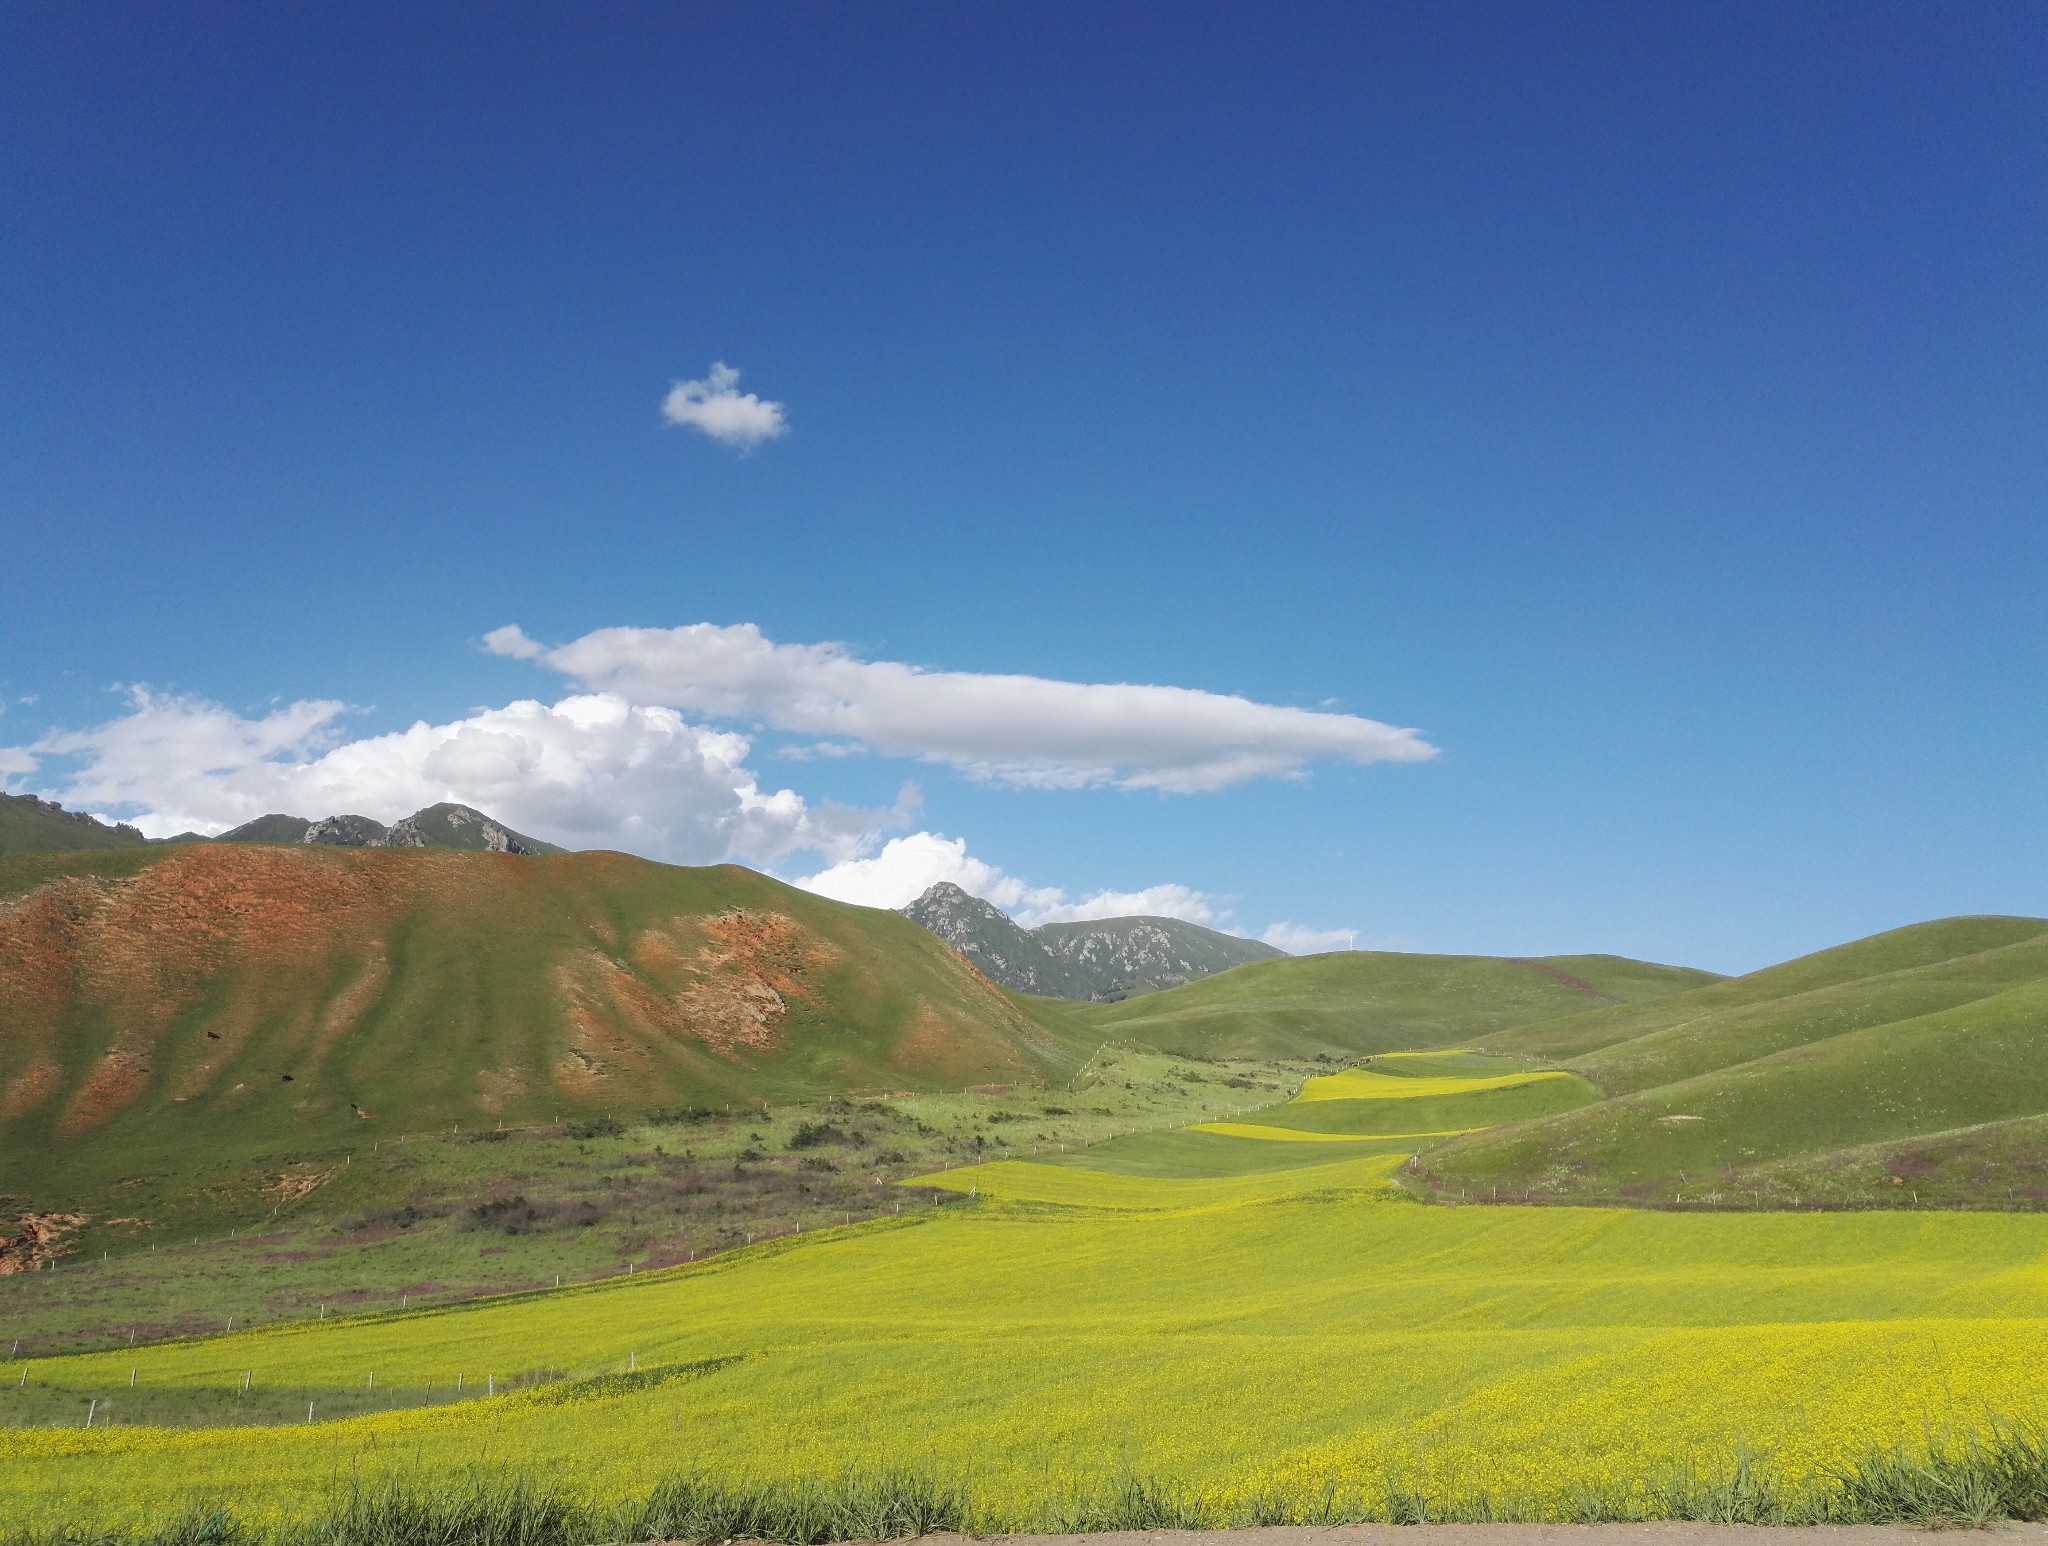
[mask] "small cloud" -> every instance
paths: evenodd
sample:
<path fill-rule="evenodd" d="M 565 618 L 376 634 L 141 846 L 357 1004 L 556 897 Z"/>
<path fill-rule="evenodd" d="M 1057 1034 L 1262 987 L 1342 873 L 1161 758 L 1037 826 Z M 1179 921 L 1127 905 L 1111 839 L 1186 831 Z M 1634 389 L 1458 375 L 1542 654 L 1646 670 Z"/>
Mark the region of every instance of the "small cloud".
<path fill-rule="evenodd" d="M 516 625 L 507 625 L 490 631 L 483 636 L 482 642 L 489 652 L 503 657 L 522 660 L 538 659 L 545 652 L 544 647 L 532 640 Z"/>
<path fill-rule="evenodd" d="M 1321 930 L 1281 920 L 1269 926 L 1260 937 L 1262 942 L 1293 955 L 1309 955 L 1357 948 L 1357 931 L 1352 929 Z"/>
<path fill-rule="evenodd" d="M 736 390 L 740 371 L 716 361 L 705 379 L 677 382 L 663 401 L 662 412 L 671 423 L 696 429 L 721 442 L 747 452 L 764 441 L 788 433 L 785 405 Z"/>

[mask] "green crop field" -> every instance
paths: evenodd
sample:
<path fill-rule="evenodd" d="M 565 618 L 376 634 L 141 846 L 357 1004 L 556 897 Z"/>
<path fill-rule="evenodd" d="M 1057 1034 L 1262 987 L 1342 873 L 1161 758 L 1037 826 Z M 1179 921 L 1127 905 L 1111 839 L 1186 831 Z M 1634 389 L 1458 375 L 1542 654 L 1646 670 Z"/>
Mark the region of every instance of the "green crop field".
<path fill-rule="evenodd" d="M 625 1508 L 678 1478 L 725 1489 L 921 1476 L 955 1500 L 952 1522 L 977 1528 L 1056 1527 L 1103 1518 L 1101 1500 L 1138 1492 L 1195 1521 L 1339 1517 L 1645 1517 L 1733 1509 L 1747 1518 L 1844 1515 L 1884 1456 L 1937 1456 L 2039 1413 L 2048 1397 L 2048 1217 L 2005 1213 L 1701 1213 L 1421 1205 L 1388 1183 L 1413 1144 L 1363 1133 L 1321 1142 L 1188 1131 L 1127 1137 L 1078 1152 L 1009 1158 L 931 1176 L 905 1207 L 851 1227 L 813 1229 L 660 1272 L 455 1307 L 283 1325 L 189 1341 L 27 1361 L 0 1382 L 0 1429 L 0 1498 L 21 1525 L 136 1527 L 213 1512 L 273 1527 L 389 1481 L 431 1491 L 508 1477 L 589 1510 Z M 1359 1121 L 1417 1106 L 1477 1120 L 1502 1093 L 1576 1088 L 1530 1067 L 1459 1057 L 1403 1075 L 1363 1069 L 1229 1119 L 1279 1132 L 1303 1111 L 1348 1109 Z M 1119 1150 L 1171 1140 L 1197 1149 L 1148 1163 Z"/>

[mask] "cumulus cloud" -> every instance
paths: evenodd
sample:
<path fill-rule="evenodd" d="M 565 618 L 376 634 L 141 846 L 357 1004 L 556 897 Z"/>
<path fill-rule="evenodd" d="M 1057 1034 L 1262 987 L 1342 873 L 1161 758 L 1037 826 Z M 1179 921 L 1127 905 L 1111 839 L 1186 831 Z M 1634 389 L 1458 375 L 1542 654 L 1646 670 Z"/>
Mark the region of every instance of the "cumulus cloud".
<path fill-rule="evenodd" d="M 1356 948 L 1357 931 L 1349 929 L 1317 929 L 1281 920 L 1269 926 L 1260 937 L 1262 942 L 1293 955 L 1308 955 Z"/>
<path fill-rule="evenodd" d="M 900 909 L 939 881 L 947 881 L 1007 912 L 1028 929 L 1040 924 L 1139 915 L 1175 917 L 1207 926 L 1219 926 L 1228 914 L 1207 894 L 1176 884 L 1164 884 L 1133 892 L 1102 891 L 1076 899 L 1060 888 L 1035 886 L 969 854 L 966 841 L 922 831 L 889 840 L 877 854 L 843 860 L 793 883 L 832 899 L 879 908 Z"/>
<path fill-rule="evenodd" d="M 1184 793 L 1222 789 L 1254 779 L 1295 774 L 1314 761 L 1417 762 L 1437 755 L 1418 733 L 1357 716 L 1258 703 L 1242 697 L 1168 686 L 1080 683 L 1019 675 L 930 671 L 904 663 L 860 660 L 841 644 L 777 645 L 752 625 L 699 624 L 668 629 L 606 628 L 549 649 L 510 624 L 486 636 L 486 646 L 501 655 L 541 662 L 590 688 L 705 715 L 763 721 L 778 728 L 959 767 L 973 776 L 1027 787 L 1072 788 L 1106 785 Z"/>
<path fill-rule="evenodd" d="M 218 832 L 272 811 L 311 816 L 358 812 L 389 823 L 426 805 L 448 800 L 478 807 L 521 831 L 568 847 L 613 847 L 677 862 L 704 863 L 735 857 L 763 864 L 808 849 L 834 861 L 855 856 L 888 814 L 807 802 L 791 789 L 765 791 L 744 763 L 751 746 L 745 736 L 689 724 L 673 708 L 641 706 L 603 692 L 573 696 L 551 705 L 527 699 L 441 724 L 416 723 L 406 730 L 350 740 L 342 728 L 349 707 L 333 700 L 302 700 L 250 719 L 212 702 L 135 687 L 126 713 L 90 730 L 54 732 L 25 747 L 0 748 L 0 770 L 16 777 L 43 773 L 51 791 L 72 807 L 120 811 L 149 836 Z M 915 805 L 899 806 L 898 825 Z"/>
<path fill-rule="evenodd" d="M 722 362 L 715 362 L 704 379 L 676 382 L 662 403 L 662 413 L 669 422 L 698 430 L 717 441 L 746 451 L 788 432 L 785 405 L 736 390 L 740 372 Z"/>

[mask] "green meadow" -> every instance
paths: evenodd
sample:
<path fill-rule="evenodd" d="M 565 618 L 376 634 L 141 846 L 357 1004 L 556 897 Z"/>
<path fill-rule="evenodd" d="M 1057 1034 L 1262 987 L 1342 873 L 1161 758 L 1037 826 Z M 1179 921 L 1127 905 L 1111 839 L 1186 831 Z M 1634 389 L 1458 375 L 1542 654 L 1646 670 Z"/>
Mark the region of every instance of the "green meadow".
<path fill-rule="evenodd" d="M 807 1230 L 671 1269 L 453 1307 L 321 1321 L 11 1365 L 0 1408 L 35 1425 L 0 1431 L 0 1495 L 24 1530 L 61 1523 L 141 1531 L 216 1512 L 261 1532 L 385 1499 L 516 1485 L 600 1529 L 682 1485 L 733 1498 L 807 1485 L 820 1497 L 867 1496 L 892 1477 L 972 1529 L 1047 1528 L 1138 1517 L 1115 1500 L 1173 1500 L 1164 1517 L 1212 1522 L 1349 1517 L 1857 1517 L 1888 1464 L 1928 1473 L 2008 1441 L 2048 1398 L 2048 1218 L 2018 1213 L 1709 1213 L 1423 1205 L 1388 1183 L 1411 1149 L 1412 1107 L 1475 1126 L 1501 1098 L 1585 1099 L 1571 1075 L 1464 1056 L 1389 1073 L 1378 1063 L 1307 1082 L 1295 1099 L 1235 1115 L 1276 1132 L 1325 1108 L 1353 1123 L 1327 1142 L 1183 1130 L 956 1168 L 924 1180 L 956 1201 L 914 1203 L 851 1226 Z M 1146 1141 L 1183 1149 L 1132 1157 Z"/>

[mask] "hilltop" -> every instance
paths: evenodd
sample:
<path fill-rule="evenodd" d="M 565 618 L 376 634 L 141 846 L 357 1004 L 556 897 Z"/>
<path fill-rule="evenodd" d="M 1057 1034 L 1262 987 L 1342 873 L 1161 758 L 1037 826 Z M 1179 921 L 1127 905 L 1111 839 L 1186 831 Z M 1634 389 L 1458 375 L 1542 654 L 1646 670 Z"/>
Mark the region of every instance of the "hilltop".
<path fill-rule="evenodd" d="M 85 813 L 66 811 L 61 805 L 30 795 L 0 795 L 0 854 L 140 848 L 148 841 L 138 829 L 124 824 L 109 825 Z"/>
<path fill-rule="evenodd" d="M 413 849 L 207 843 L 0 858 L 0 1140 L 10 1193 L 48 1206 L 141 1173 L 238 1187 L 288 1153 L 438 1128 L 545 1122 L 670 1106 L 751 1104 L 841 1093 L 1035 1083 L 1080 1061 L 1061 1043 L 1057 1018 L 1025 1011 L 926 931 L 893 914 L 834 903 L 738 867 L 680 868 L 604 852 L 542 857 Z"/>
<path fill-rule="evenodd" d="M 61 805 L 29 795 L 0 795 L 0 854 L 138 848 L 157 841 L 176 844 L 217 842 L 367 847 L 430 848 L 534 855 L 563 853 L 563 849 L 516 832 L 469 806 L 444 802 L 427 807 L 389 826 L 360 815 L 337 815 L 318 820 L 281 814 L 266 815 L 212 838 L 191 831 L 169 839 L 152 840 L 130 825 L 105 823 L 87 813 L 67 811 Z"/>
<path fill-rule="evenodd" d="M 388 827 L 361 815 L 340 815 L 317 820 L 277 814 L 268 815 L 219 835 L 210 841 L 230 843 L 310 844 L 349 847 L 433 848 L 528 855 L 554 855 L 567 850 L 514 831 L 472 807 L 445 802 L 424 808 Z"/>
<path fill-rule="evenodd" d="M 994 982 L 1017 992 L 1057 998 L 1115 1001 L 1139 993 L 1175 987 L 1248 962 L 1282 956 L 1274 947 L 1171 918 L 1143 916 L 1048 924 L 1027 931 L 997 907 L 948 882 L 938 882 L 901 911 L 949 943 Z"/>
<path fill-rule="evenodd" d="M 1605 1098 L 1578 1110 L 1501 1131 L 1456 1139 L 1427 1154 L 1419 1167 L 1425 1183 L 1453 1191 L 1482 1185 L 1536 1198 L 1785 1205 L 1918 1199 L 1976 1203 L 2006 1199 L 2048 1201 L 2048 919 L 1974 916 L 1910 926 L 1650 1003 L 1621 1006 L 1480 1035 L 1476 1042 L 1494 1052 L 1538 1058 L 1583 1077 Z"/>

